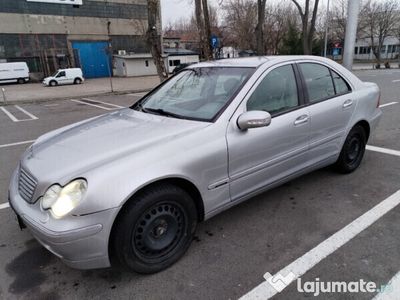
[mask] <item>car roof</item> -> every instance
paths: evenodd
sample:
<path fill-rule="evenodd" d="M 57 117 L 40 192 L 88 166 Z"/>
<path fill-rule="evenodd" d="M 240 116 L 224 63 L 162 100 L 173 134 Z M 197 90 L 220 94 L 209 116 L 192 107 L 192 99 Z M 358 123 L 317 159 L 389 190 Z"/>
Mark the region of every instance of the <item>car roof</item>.
<path fill-rule="evenodd" d="M 251 67 L 256 68 L 268 62 L 278 63 L 287 61 L 300 60 L 310 60 L 327 62 L 331 60 L 318 56 L 298 55 L 293 55 L 283 56 L 277 55 L 275 56 L 259 56 L 236 58 L 228 59 L 224 59 L 212 61 L 203 62 L 189 66 L 188 68 L 207 67 Z"/>

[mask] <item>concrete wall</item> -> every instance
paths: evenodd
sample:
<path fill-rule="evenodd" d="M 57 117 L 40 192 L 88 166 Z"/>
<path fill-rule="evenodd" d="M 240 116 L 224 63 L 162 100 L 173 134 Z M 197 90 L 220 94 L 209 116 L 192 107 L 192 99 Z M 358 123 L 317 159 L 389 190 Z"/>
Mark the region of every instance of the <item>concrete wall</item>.
<path fill-rule="evenodd" d="M 125 58 L 127 59 L 115 57 L 114 59 L 115 69 L 115 76 L 126 77 L 138 76 L 142 76 L 157 75 L 157 70 L 152 58 Z M 146 60 L 148 65 L 146 67 Z"/>
<path fill-rule="evenodd" d="M 1 33 L 13 33 L 22 34 L 26 33 L 47 34 L 88 35 L 108 35 L 108 21 L 110 21 L 110 35 L 142 35 L 147 29 L 147 20 L 113 19 L 102 18 L 82 17 L 59 16 L 43 15 L 29 15 L 6 13 L 0 13 Z"/>
<path fill-rule="evenodd" d="M 176 66 L 170 66 L 170 61 L 179 60 L 181 65 L 182 64 L 191 63 L 195 63 L 199 62 L 199 55 L 185 55 L 175 56 L 172 55 L 168 56 L 168 72 L 171 73 L 172 73 Z"/>

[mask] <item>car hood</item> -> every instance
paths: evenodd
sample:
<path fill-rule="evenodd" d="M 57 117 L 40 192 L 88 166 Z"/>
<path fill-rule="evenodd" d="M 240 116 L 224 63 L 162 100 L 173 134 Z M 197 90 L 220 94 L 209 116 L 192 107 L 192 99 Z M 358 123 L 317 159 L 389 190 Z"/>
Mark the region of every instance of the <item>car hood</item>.
<path fill-rule="evenodd" d="M 70 174 L 78 174 L 104 163 L 154 147 L 158 147 L 174 140 L 185 136 L 207 127 L 210 123 L 178 119 L 143 113 L 129 109 L 123 109 L 118 111 L 67 127 L 41 137 L 25 154 L 23 158 L 23 164 L 35 177 L 42 178 L 50 174 L 54 177 L 61 178 Z"/>

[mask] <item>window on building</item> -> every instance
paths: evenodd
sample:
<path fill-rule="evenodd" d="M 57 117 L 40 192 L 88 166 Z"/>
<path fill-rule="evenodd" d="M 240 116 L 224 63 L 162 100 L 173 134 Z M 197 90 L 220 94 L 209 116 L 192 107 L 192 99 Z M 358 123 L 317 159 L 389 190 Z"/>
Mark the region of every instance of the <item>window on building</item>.
<path fill-rule="evenodd" d="M 386 53 L 386 45 L 383 45 L 381 49 L 381 53 Z"/>
<path fill-rule="evenodd" d="M 180 60 L 171 60 L 170 59 L 169 64 L 171 67 L 174 66 L 179 66 L 181 64 Z"/>
<path fill-rule="evenodd" d="M 395 53 L 396 51 L 397 46 L 395 45 L 389 45 L 389 49 L 391 47 L 390 51 L 388 48 L 388 53 Z"/>
<path fill-rule="evenodd" d="M 149 67 L 149 61 L 147 59 L 145 62 L 145 66 L 148 67 Z"/>
<path fill-rule="evenodd" d="M 358 47 L 355 47 L 354 54 L 358 54 Z"/>

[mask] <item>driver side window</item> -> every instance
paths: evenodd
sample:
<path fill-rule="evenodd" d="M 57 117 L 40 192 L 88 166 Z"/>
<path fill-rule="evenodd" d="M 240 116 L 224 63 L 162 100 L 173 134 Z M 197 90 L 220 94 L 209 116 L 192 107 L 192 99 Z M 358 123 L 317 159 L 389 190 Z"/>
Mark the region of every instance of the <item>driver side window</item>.
<path fill-rule="evenodd" d="M 295 76 L 292 65 L 288 65 L 280 67 L 273 70 L 264 78 L 250 97 L 247 103 L 247 111 L 257 110 L 261 110 L 269 112 L 272 115 L 285 111 L 298 106 L 298 94 Z"/>
<path fill-rule="evenodd" d="M 65 77 L 66 75 L 65 71 L 61 71 L 61 73 L 60 71 L 56 77 L 58 78 L 61 77 Z"/>

